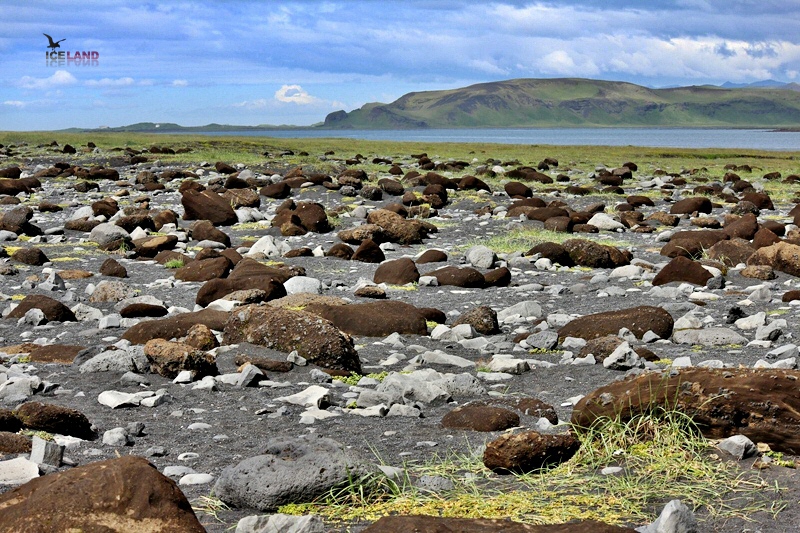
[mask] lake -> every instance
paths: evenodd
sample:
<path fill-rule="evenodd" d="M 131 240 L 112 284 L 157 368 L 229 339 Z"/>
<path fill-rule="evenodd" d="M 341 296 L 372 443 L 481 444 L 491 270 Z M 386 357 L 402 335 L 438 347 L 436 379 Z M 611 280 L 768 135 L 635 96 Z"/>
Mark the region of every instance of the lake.
<path fill-rule="evenodd" d="M 507 144 L 566 145 L 646 146 L 680 148 L 724 148 L 784 151 L 800 151 L 800 132 L 786 132 L 764 129 L 605 128 L 536 128 L 532 129 L 437 129 L 415 130 L 276 130 L 228 132 L 207 132 L 202 134 L 226 136 L 249 136 L 283 138 L 348 138 L 353 139 L 422 142 L 495 143 Z"/>

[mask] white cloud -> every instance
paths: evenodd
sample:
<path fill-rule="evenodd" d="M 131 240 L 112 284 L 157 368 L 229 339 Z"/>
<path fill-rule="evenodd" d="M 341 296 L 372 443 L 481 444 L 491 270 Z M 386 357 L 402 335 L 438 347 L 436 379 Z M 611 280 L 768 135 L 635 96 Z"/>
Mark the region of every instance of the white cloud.
<path fill-rule="evenodd" d="M 184 87 L 188 86 L 188 81 L 184 79 L 177 79 L 173 80 L 171 85 L 174 87 Z"/>
<path fill-rule="evenodd" d="M 119 87 L 130 86 L 134 84 L 134 78 L 129 77 L 116 78 L 118 79 L 105 78 L 98 80 L 87 80 L 85 83 L 86 86 L 93 87 Z"/>
<path fill-rule="evenodd" d="M 22 101 L 16 100 L 8 100 L 3 102 L 3 105 L 5 105 L 13 107 L 22 108 L 26 106 L 26 103 Z"/>
<path fill-rule="evenodd" d="M 265 99 L 258 99 L 249 101 L 244 101 L 237 103 L 231 104 L 232 107 L 238 107 L 248 109 L 266 109 L 269 105 L 269 101 Z"/>
<path fill-rule="evenodd" d="M 45 78 L 36 78 L 29 76 L 24 76 L 19 80 L 18 85 L 23 88 L 28 89 L 48 89 L 60 86 L 71 85 L 77 83 L 78 80 L 70 73 L 64 70 L 57 70 L 52 76 Z"/>
<path fill-rule="evenodd" d="M 293 103 L 300 105 L 316 104 L 321 103 L 319 99 L 310 95 L 299 85 L 283 85 L 279 90 L 275 92 L 274 98 L 280 102 Z"/>

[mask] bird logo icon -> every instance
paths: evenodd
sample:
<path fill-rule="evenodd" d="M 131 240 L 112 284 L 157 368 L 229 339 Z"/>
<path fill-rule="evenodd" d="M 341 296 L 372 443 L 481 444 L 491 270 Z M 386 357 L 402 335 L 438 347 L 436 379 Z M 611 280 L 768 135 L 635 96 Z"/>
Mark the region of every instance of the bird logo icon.
<path fill-rule="evenodd" d="M 47 34 L 42 34 L 45 35 L 48 39 L 49 43 L 48 48 L 52 49 L 54 52 L 56 48 L 60 48 L 60 44 L 59 43 L 66 40 L 67 39 L 62 39 L 58 41 L 54 41 L 52 37 L 51 36 Z"/>

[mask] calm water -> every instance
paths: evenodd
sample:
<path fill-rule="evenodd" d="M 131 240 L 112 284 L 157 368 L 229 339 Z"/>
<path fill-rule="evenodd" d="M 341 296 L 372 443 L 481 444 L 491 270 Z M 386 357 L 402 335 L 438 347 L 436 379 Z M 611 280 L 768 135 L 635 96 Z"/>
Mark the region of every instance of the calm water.
<path fill-rule="evenodd" d="M 445 129 L 423 130 L 305 130 L 255 131 L 208 133 L 208 135 L 229 135 L 283 138 L 346 138 L 366 140 L 380 140 L 426 142 L 465 142 L 510 144 L 644 146 L 682 148 L 730 148 L 787 151 L 800 151 L 800 132 L 781 132 L 763 129 L 752 130 L 738 129 L 625 128 L 577 128 L 573 129 L 544 128 L 540 129 Z"/>

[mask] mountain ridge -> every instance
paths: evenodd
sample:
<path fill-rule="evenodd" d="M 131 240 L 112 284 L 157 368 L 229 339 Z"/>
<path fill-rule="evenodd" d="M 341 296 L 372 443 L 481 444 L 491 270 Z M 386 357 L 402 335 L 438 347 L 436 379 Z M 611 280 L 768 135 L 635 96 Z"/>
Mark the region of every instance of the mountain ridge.
<path fill-rule="evenodd" d="M 800 93 L 796 84 L 774 85 L 774 79 L 744 87 L 730 88 L 708 85 L 655 89 L 630 83 L 576 78 L 556 78 L 552 79 L 518 79 L 480 83 L 456 89 L 407 93 L 390 104 L 370 103 L 350 112 L 338 111 L 329 114 L 321 127 L 327 129 L 360 129 L 512 127 L 577 127 L 632 126 L 719 127 L 797 127 L 800 123 Z"/>

